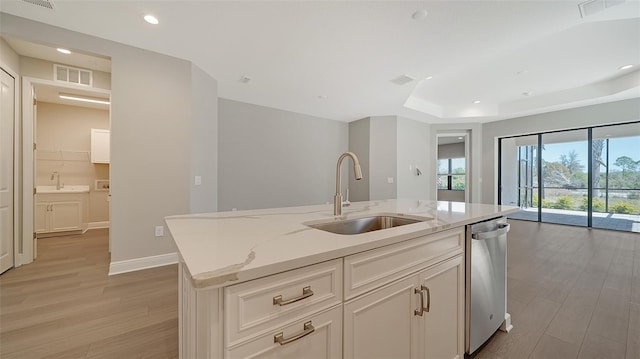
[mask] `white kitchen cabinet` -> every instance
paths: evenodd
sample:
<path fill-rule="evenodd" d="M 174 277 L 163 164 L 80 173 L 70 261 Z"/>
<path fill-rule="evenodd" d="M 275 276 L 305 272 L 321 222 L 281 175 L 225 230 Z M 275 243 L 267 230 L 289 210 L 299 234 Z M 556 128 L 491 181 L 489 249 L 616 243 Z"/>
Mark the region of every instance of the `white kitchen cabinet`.
<path fill-rule="evenodd" d="M 77 194 L 39 194 L 36 196 L 35 215 L 35 230 L 37 234 L 58 234 L 62 232 L 78 232 L 85 231 L 87 227 L 88 194 L 83 193 Z"/>
<path fill-rule="evenodd" d="M 342 306 L 338 305 L 330 309 L 299 320 L 284 326 L 274 328 L 270 331 L 251 338 L 239 345 L 226 349 L 225 358 L 270 358 L 293 359 L 305 358 L 330 359 L 342 357 Z M 278 344 L 278 340 L 284 344 Z"/>
<path fill-rule="evenodd" d="M 246 358 L 250 357 L 289 358 L 420 358 L 452 359 L 464 357 L 464 228 L 455 228 L 284 272 L 232 285 L 195 288 L 182 259 L 180 263 L 180 358 Z M 284 339 L 297 338 L 289 343 L 282 345 L 277 342 L 280 337 Z"/>
<path fill-rule="evenodd" d="M 460 255 L 422 271 L 357 298 L 344 304 L 344 358 L 451 358 L 462 358 L 464 354 L 464 279 L 463 256 Z"/>
<path fill-rule="evenodd" d="M 419 349 L 416 342 L 419 328 L 414 313 L 417 304 L 415 291 L 417 279 L 413 276 L 394 283 L 344 304 L 344 358 L 415 358 Z"/>
<path fill-rule="evenodd" d="M 110 164 L 110 131 L 102 129 L 91 129 L 91 162 L 101 164 Z"/>

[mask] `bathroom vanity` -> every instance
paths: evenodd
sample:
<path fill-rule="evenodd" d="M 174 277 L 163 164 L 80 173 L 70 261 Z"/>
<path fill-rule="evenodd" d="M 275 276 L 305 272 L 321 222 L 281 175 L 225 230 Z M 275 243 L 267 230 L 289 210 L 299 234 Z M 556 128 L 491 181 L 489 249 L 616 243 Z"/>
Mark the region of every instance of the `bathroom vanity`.
<path fill-rule="evenodd" d="M 331 205 L 240 211 L 166 217 L 166 222 L 179 250 L 179 337 L 181 358 L 232 358 L 243 357 L 312 358 L 359 358 L 382 357 L 427 358 L 463 358 L 465 349 L 465 225 L 502 216 L 518 209 L 505 206 L 412 200 L 385 200 L 353 203 L 335 217 Z"/>

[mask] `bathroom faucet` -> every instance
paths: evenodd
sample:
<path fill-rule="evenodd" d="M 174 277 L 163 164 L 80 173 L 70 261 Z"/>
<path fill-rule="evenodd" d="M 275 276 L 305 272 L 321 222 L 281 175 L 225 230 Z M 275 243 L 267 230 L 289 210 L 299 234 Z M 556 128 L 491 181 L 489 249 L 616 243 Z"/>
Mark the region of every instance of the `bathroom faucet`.
<path fill-rule="evenodd" d="M 50 180 L 54 180 L 54 176 L 55 177 L 57 181 L 56 182 L 56 190 L 60 190 L 64 185 L 61 186 L 60 181 L 60 175 L 58 171 L 52 173 Z"/>
<path fill-rule="evenodd" d="M 353 163 L 354 169 L 355 179 L 358 180 L 362 179 L 362 173 L 358 158 L 353 152 L 344 152 L 339 158 L 337 163 L 336 176 L 336 192 L 334 196 L 334 215 L 342 215 L 342 205 L 341 182 L 341 163 L 345 157 L 351 157 Z"/>

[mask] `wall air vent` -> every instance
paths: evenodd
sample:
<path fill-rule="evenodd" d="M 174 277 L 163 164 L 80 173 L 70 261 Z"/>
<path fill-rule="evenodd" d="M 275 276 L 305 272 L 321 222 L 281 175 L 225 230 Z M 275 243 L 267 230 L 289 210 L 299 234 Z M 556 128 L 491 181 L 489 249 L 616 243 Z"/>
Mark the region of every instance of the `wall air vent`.
<path fill-rule="evenodd" d="M 50 0 L 22 0 L 23 2 L 38 6 L 44 8 L 51 10 L 55 10 L 53 2 Z"/>
<path fill-rule="evenodd" d="M 54 80 L 56 81 L 76 84 L 86 86 L 92 86 L 92 78 L 93 72 L 90 70 L 75 68 L 63 65 L 54 64 Z"/>

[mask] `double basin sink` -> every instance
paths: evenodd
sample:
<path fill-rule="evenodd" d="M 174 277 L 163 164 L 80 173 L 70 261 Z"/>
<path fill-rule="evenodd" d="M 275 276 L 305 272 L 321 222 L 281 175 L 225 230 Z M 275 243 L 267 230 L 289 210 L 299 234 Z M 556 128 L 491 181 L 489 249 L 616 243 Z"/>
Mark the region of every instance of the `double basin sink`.
<path fill-rule="evenodd" d="M 346 235 L 353 235 L 381 230 L 391 228 L 418 223 L 434 219 L 429 217 L 418 217 L 401 215 L 386 214 L 382 215 L 375 215 L 367 217 L 327 221 L 319 223 L 306 223 L 307 226 L 317 229 L 337 234 Z"/>

